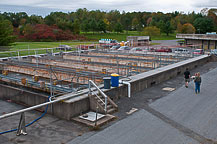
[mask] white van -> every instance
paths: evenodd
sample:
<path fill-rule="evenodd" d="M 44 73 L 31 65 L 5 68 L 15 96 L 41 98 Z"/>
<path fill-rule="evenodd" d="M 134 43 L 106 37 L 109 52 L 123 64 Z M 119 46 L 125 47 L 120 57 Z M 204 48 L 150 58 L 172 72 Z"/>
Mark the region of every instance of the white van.
<path fill-rule="evenodd" d="M 186 49 L 182 48 L 176 48 L 174 52 L 178 54 L 190 54 L 190 51 Z"/>

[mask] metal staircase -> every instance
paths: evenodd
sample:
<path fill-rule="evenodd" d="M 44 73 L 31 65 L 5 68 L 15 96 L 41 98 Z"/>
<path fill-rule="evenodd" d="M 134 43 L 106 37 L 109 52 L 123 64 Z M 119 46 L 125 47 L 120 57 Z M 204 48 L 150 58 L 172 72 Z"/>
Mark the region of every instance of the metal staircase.
<path fill-rule="evenodd" d="M 89 91 L 90 105 L 91 109 L 98 112 L 105 114 L 109 114 L 113 113 L 118 110 L 118 106 L 103 92 L 100 90 L 98 86 L 96 86 L 96 85 L 93 81 L 89 80 Z M 92 86 L 90 85 L 94 86 L 94 89 L 90 87 Z"/>

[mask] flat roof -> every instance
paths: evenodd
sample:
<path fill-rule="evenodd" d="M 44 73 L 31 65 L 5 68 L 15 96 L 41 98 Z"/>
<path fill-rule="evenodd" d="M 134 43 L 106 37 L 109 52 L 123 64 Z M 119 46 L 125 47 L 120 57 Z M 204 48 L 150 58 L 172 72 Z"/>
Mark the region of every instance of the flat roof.
<path fill-rule="evenodd" d="M 148 36 L 128 36 L 127 39 L 132 39 L 143 40 L 144 39 L 149 40 L 151 38 Z"/>
<path fill-rule="evenodd" d="M 177 38 L 189 39 L 202 40 L 217 40 L 217 34 L 177 34 L 176 37 Z"/>

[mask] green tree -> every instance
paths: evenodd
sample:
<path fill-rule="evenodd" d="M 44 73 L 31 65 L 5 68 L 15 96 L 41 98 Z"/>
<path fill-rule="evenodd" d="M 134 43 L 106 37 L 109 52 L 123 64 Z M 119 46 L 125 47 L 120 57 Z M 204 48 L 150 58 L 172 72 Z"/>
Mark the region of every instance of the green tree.
<path fill-rule="evenodd" d="M 51 15 L 47 15 L 49 16 L 46 16 L 44 20 L 45 22 L 45 24 L 50 25 L 54 25 L 56 23 L 55 18 Z"/>
<path fill-rule="evenodd" d="M 13 27 L 10 21 L 6 20 L 2 20 L 4 19 L 0 17 L 0 46 L 8 46 L 12 44 L 15 40 L 15 37 L 13 35 Z"/>
<path fill-rule="evenodd" d="M 124 30 L 125 28 L 127 35 L 128 33 L 128 31 L 131 30 L 132 25 L 131 21 L 132 21 L 131 15 L 128 11 L 128 13 L 123 12 L 122 16 L 121 17 L 121 23 L 123 27 Z"/>
<path fill-rule="evenodd" d="M 104 31 L 102 32 L 106 33 L 106 24 L 103 20 L 99 20 L 98 25 L 97 23 L 97 27 L 98 31 Z"/>
<path fill-rule="evenodd" d="M 88 20 L 84 20 L 81 26 L 81 30 L 85 32 L 88 32 L 90 28 L 90 26 Z"/>
<path fill-rule="evenodd" d="M 193 24 L 196 29 L 197 33 L 202 33 L 211 32 L 215 30 L 214 27 L 214 21 L 212 19 L 205 17 L 203 18 L 197 18 L 194 22 L 194 24 Z"/>
<path fill-rule="evenodd" d="M 29 23 L 34 25 L 39 24 L 43 24 L 44 22 L 42 17 L 40 16 L 35 15 L 31 15 L 29 18 Z"/>
<path fill-rule="evenodd" d="M 78 19 L 76 19 L 73 24 L 73 31 L 75 34 L 79 34 L 80 32 L 80 23 Z"/>
<path fill-rule="evenodd" d="M 147 26 L 149 27 L 145 27 L 143 33 L 145 34 L 143 35 L 154 36 L 159 36 L 160 34 L 160 29 L 155 26 Z"/>
<path fill-rule="evenodd" d="M 90 29 L 94 34 L 94 31 L 98 30 L 96 29 L 97 27 L 97 23 L 95 19 L 91 19 L 89 25 L 90 25 Z"/>
<path fill-rule="evenodd" d="M 169 33 L 172 33 L 173 32 L 173 28 L 170 22 L 170 21 L 165 22 L 161 21 L 160 20 L 160 25 L 159 26 L 161 30 L 161 32 L 163 32 L 167 34 L 168 37 Z"/>
<path fill-rule="evenodd" d="M 119 33 L 123 32 L 123 28 L 121 24 L 118 22 L 117 22 L 114 27 L 114 31 L 118 33 Z"/>

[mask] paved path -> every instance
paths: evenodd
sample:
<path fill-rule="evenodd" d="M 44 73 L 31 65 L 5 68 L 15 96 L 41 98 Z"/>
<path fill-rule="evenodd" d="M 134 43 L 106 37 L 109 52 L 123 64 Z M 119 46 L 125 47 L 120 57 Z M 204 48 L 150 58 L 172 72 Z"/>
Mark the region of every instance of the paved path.
<path fill-rule="evenodd" d="M 150 104 L 144 104 L 143 109 L 140 109 L 139 111 L 107 128 L 87 138 L 77 138 L 70 142 L 70 144 L 78 144 L 76 143 L 87 144 L 97 143 L 104 144 L 133 144 L 131 143 L 142 144 L 146 143 L 149 144 L 217 144 L 217 75 L 217 67 L 206 74 L 202 75 L 202 79 L 201 94 L 194 94 L 194 83 L 190 81 L 189 88 L 182 86 L 176 90 L 164 97 Z"/>
<path fill-rule="evenodd" d="M 174 46 L 178 45 L 177 41 L 179 41 L 179 39 L 177 40 L 178 39 L 174 40 L 152 40 L 152 43 L 158 43 L 163 46 Z"/>

